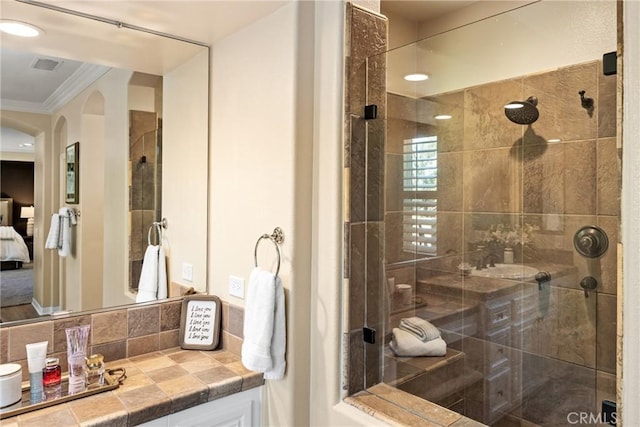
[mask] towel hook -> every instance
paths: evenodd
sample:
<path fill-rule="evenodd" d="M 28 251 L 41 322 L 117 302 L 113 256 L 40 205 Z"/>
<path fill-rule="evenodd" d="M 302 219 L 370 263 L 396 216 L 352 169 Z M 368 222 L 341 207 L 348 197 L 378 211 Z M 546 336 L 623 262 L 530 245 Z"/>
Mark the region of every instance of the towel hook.
<path fill-rule="evenodd" d="M 276 227 L 271 235 L 266 233 L 260 236 L 256 242 L 254 250 L 254 266 L 258 267 L 257 255 L 257 251 L 260 241 L 264 239 L 269 239 L 274 243 L 277 253 L 278 258 L 277 261 L 277 268 L 274 276 L 278 276 L 280 267 L 281 259 L 281 255 L 279 247 L 279 244 L 282 244 L 284 240 L 284 235 L 282 230 L 280 227 Z"/>

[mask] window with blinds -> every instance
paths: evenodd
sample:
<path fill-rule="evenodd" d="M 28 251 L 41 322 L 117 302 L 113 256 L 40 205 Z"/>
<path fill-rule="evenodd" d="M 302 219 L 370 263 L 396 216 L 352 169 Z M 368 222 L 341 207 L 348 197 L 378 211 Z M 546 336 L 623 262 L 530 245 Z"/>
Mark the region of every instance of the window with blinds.
<path fill-rule="evenodd" d="M 410 252 L 433 256 L 437 255 L 437 137 L 432 135 L 427 137 L 415 138 L 404 141 L 403 168 L 403 249 Z"/>

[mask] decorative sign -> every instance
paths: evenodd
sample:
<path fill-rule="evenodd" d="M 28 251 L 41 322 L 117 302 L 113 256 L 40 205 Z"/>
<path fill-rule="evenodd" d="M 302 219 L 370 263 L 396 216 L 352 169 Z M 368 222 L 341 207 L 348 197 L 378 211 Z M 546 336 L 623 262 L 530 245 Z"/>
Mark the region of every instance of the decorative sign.
<path fill-rule="evenodd" d="M 207 295 L 191 295 L 184 297 L 181 314 L 180 334 L 179 339 L 181 348 L 185 349 L 212 350 L 216 348 L 219 342 L 220 322 L 221 303 L 218 297 Z"/>

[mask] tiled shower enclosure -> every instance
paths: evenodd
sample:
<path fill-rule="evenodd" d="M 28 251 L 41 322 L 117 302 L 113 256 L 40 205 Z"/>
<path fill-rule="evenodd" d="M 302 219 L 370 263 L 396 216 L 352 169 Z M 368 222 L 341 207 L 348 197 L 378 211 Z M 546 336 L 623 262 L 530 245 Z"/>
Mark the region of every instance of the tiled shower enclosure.
<path fill-rule="evenodd" d="M 536 55 L 551 47 L 542 44 L 538 51 L 527 52 L 528 72 L 502 77 L 512 58 L 494 63 L 496 78 L 487 78 L 494 70 L 478 70 L 475 64 L 462 71 L 454 50 L 470 41 L 464 38 L 511 21 L 524 25 L 529 13 L 540 13 L 542 2 L 386 52 L 386 18 L 354 7 L 348 8 L 347 109 L 345 128 L 346 248 L 345 273 L 349 299 L 349 331 L 347 392 L 351 394 L 383 382 L 490 425 L 563 425 L 572 412 L 598 414 L 602 400 L 615 401 L 617 256 L 620 199 L 620 148 L 617 136 L 617 76 L 603 74 L 602 54 L 582 61 L 549 68 L 536 67 Z M 388 347 L 394 330 L 402 318 L 418 316 L 437 326 L 448 346 L 443 357 L 397 357 Z M 575 234 L 585 226 L 595 227 L 608 235 L 608 248 L 601 257 L 588 258 L 576 251 Z M 535 95 L 539 117 L 524 124 L 513 123 L 505 113 L 505 103 L 525 100 Z M 424 85 L 399 81 L 406 72 L 422 71 L 430 67 L 437 70 Z M 367 121 L 363 116 L 365 105 L 377 104 L 378 117 Z M 398 284 L 410 285 L 410 299 L 402 297 Z M 375 341 L 364 337 L 375 329 Z"/>

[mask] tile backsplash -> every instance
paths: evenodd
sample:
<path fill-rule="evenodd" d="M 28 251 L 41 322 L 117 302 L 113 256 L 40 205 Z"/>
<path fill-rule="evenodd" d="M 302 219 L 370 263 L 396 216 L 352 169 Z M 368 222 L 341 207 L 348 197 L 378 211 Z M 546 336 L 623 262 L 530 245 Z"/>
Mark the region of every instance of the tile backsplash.
<path fill-rule="evenodd" d="M 0 363 L 19 363 L 23 368 L 23 380 L 28 380 L 28 374 L 25 345 L 29 343 L 48 341 L 47 356 L 59 357 L 63 371 L 67 371 L 66 342 L 65 329 L 75 326 L 91 325 L 88 349 L 88 353 L 102 353 L 106 362 L 140 355 L 179 346 L 179 334 L 182 300 L 173 300 L 165 302 L 141 306 L 133 306 L 88 314 L 84 314 L 20 325 L 4 327 L 0 329 Z M 241 349 L 244 312 L 244 308 L 222 302 L 220 348 L 239 354 Z"/>

